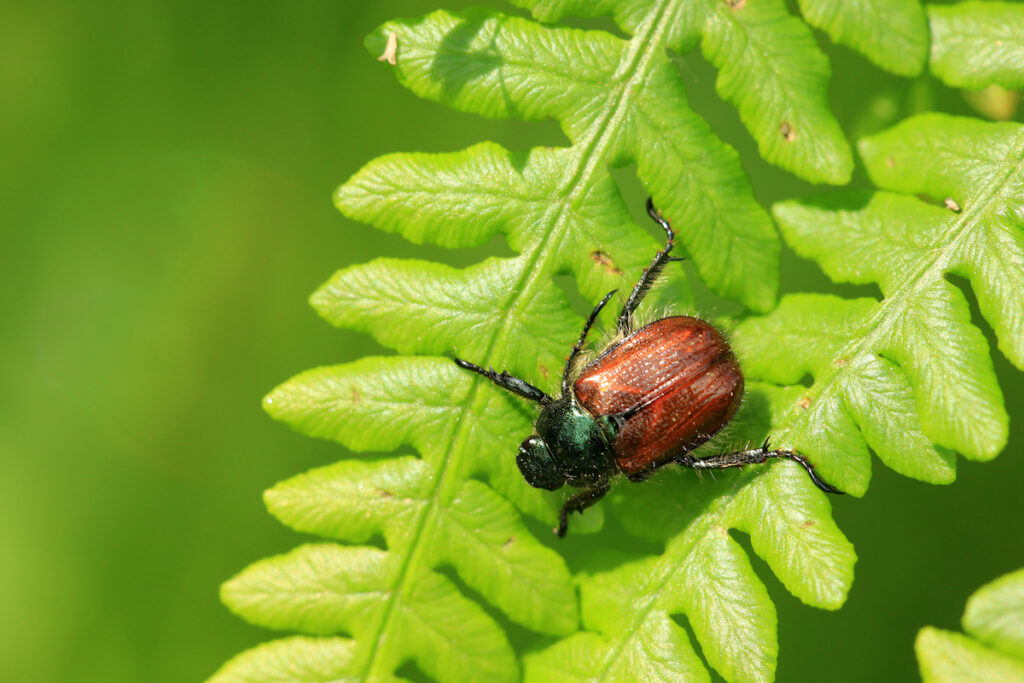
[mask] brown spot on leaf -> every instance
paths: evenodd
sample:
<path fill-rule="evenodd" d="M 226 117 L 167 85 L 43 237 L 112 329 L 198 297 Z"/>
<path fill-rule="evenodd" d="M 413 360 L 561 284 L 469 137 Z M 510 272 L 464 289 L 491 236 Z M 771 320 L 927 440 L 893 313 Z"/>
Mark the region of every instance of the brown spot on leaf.
<path fill-rule="evenodd" d="M 611 273 L 617 275 L 622 275 L 622 270 L 616 267 L 613 260 L 606 254 L 603 251 L 595 250 L 590 255 L 593 260 Z"/>
<path fill-rule="evenodd" d="M 502 548 L 506 548 L 508 547 L 516 541 L 515 536 L 510 536 L 507 541 L 503 544 Z"/>
<path fill-rule="evenodd" d="M 801 528 L 808 528 L 812 527 L 816 525 L 816 521 L 812 520 L 806 520 L 802 523 L 800 524 Z"/>
<path fill-rule="evenodd" d="M 798 407 L 805 410 L 810 407 L 812 402 L 809 396 L 804 396 L 799 399 L 797 403 Z"/>
<path fill-rule="evenodd" d="M 539 367 L 539 371 L 540 373 L 545 379 L 549 377 L 549 372 L 548 368 L 544 365 L 540 365 Z"/>
<path fill-rule="evenodd" d="M 849 363 L 848 359 L 844 357 L 841 357 L 836 359 L 832 364 L 836 367 L 844 367 Z"/>
<path fill-rule="evenodd" d="M 784 140 L 788 142 L 793 142 L 796 137 L 796 133 L 790 122 L 784 121 L 780 124 L 779 131 Z"/>
<path fill-rule="evenodd" d="M 734 10 L 738 10 L 743 8 L 746 4 L 746 0 L 725 0 L 725 4 Z"/>
<path fill-rule="evenodd" d="M 375 487 L 377 492 L 380 497 L 389 499 L 394 497 L 394 494 L 388 490 L 377 487 Z"/>
<path fill-rule="evenodd" d="M 887 167 L 891 168 L 895 166 L 895 159 L 892 157 L 887 157 L 885 162 L 887 166 Z"/>
<path fill-rule="evenodd" d="M 358 392 L 356 388 L 352 388 L 351 393 L 351 401 L 353 405 L 358 405 L 361 400 L 361 396 L 359 392 Z"/>

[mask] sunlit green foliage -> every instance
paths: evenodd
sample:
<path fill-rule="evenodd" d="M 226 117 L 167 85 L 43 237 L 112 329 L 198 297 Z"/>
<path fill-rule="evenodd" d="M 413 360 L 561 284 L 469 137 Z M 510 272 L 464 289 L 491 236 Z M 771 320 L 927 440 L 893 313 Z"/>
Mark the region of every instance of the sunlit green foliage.
<path fill-rule="evenodd" d="M 1019 683 L 1024 680 L 1024 570 L 1018 570 L 985 585 L 969 598 L 963 618 L 963 626 L 968 636 L 931 627 L 924 628 L 919 632 L 915 646 L 924 683 Z"/>
<path fill-rule="evenodd" d="M 852 170 L 851 151 L 826 103 L 829 67 L 808 26 L 777 2 L 563 2 L 523 2 L 539 20 L 608 13 L 631 38 L 549 25 L 484 9 L 389 22 L 366 39 L 370 53 L 387 56 L 393 46 L 397 79 L 418 95 L 482 117 L 555 118 L 571 144 L 512 152 L 490 142 L 446 154 L 393 154 L 371 162 L 336 192 L 342 213 L 413 241 L 454 248 L 480 245 L 501 234 L 516 254 L 460 269 L 423 261 L 384 259 L 340 271 L 313 295 L 313 306 L 335 325 L 365 332 L 403 354 L 306 371 L 267 396 L 266 410 L 299 431 L 363 452 L 416 451 L 339 463 L 288 480 L 266 493 L 270 512 L 295 529 L 343 543 L 317 543 L 256 563 L 224 585 L 222 596 L 231 609 L 255 624 L 331 639 L 289 638 L 246 653 L 224 666 L 216 680 L 233 680 L 261 667 L 310 681 L 335 676 L 387 681 L 407 661 L 438 680 L 517 680 L 520 660 L 491 610 L 528 630 L 562 639 L 524 659 L 528 680 L 709 678 L 705 662 L 729 681 L 771 680 L 778 655 L 775 606 L 731 530 L 742 531 L 785 588 L 810 606 L 841 607 L 853 578 L 854 550 L 832 520 L 829 501 L 792 462 L 726 474 L 709 483 L 661 476 L 640 495 L 622 492 L 613 502 L 623 527 L 665 549 L 650 556 L 572 577 L 561 556 L 535 536 L 521 514 L 551 524 L 561 498 L 525 486 L 510 455 L 531 426 L 530 408 L 450 363 L 452 354 L 511 371 L 552 392 L 580 322 L 553 278 L 570 273 L 587 301 L 630 285 L 657 247 L 632 221 L 608 169 L 635 163 L 640 181 L 679 230 L 679 242 L 709 288 L 762 314 L 775 304 L 779 244 L 733 152 L 690 108 L 667 50 L 688 51 L 698 43 L 718 72 L 717 91 L 735 105 L 765 159 L 813 182 L 846 183 Z M 934 117 L 917 119 L 862 143 L 862 156 L 875 184 L 891 191 L 948 197 L 956 209 L 937 208 L 901 194 L 846 195 L 777 205 L 775 213 L 791 246 L 838 280 L 878 283 L 882 300 L 790 296 L 766 316 L 745 319 L 735 331 L 736 348 L 752 381 L 739 426 L 717 445 L 773 439 L 810 455 L 827 478 L 857 496 L 868 488 L 869 445 L 891 468 L 926 481 L 949 482 L 956 450 L 973 459 L 992 458 L 1006 441 L 1007 422 L 985 342 L 947 273 L 968 276 L 1005 352 L 1020 365 L 1023 316 L 1011 291 L 1021 291 L 1020 224 L 1000 221 L 1019 188 L 1020 128 Z M 805 2 L 807 19 L 896 73 L 918 73 L 924 49 L 919 5 L 869 5 L 830 16 L 818 3 Z M 949 146 L 959 163 L 927 155 L 942 134 L 1000 151 L 980 156 Z M 689 303 L 689 287 L 676 270 L 660 300 Z M 880 16 L 900 27 L 892 43 L 865 28 Z M 602 518 L 596 509 L 574 520 L 573 533 L 596 530 Z M 677 622 L 684 615 L 704 656 Z"/>

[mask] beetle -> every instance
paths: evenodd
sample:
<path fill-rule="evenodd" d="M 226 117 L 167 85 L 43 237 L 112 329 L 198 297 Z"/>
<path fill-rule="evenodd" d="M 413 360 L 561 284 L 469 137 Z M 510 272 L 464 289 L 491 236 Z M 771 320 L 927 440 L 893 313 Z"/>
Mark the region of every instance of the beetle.
<path fill-rule="evenodd" d="M 723 469 L 763 463 L 772 458 L 786 458 L 799 464 L 817 487 L 828 493 L 843 493 L 823 480 L 804 456 L 792 450 L 771 450 L 767 439 L 761 447 L 695 459 L 690 453 L 718 433 L 734 416 L 742 399 L 745 381 L 735 356 L 722 334 L 706 321 L 690 316 L 666 317 L 634 330 L 633 314 L 668 262 L 682 260 L 670 256 L 676 235 L 649 198 L 646 212 L 666 232 L 666 243 L 643 272 L 618 316 L 616 340 L 580 371 L 574 374 L 575 364 L 595 320 L 617 290 L 608 293 L 593 309 L 568 356 L 561 381 L 561 395 L 555 399 L 523 379 L 457 358 L 455 364 L 483 376 L 500 387 L 541 406 L 534 433 L 520 444 L 516 463 L 529 485 L 553 491 L 566 484 L 583 490 L 564 502 L 555 532 L 560 538 L 566 534 L 569 514 L 584 511 L 608 493 L 612 477 L 622 473 L 632 482 L 641 482 L 658 469 L 672 462 L 691 469 Z"/>

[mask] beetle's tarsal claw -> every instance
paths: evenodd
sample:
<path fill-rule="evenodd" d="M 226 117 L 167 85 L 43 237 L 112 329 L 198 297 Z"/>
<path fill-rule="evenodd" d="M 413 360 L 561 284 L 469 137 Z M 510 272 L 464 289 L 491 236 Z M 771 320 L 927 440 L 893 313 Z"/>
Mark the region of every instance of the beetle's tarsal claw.
<path fill-rule="evenodd" d="M 645 207 L 648 214 L 653 220 L 664 227 L 667 222 L 664 218 L 661 211 L 654 205 L 653 198 L 649 197 L 647 200 Z"/>
<path fill-rule="evenodd" d="M 809 473 L 813 483 L 821 490 L 827 493 L 837 495 L 844 495 L 845 492 L 834 487 L 826 482 L 815 472 L 814 472 L 812 467 Z"/>
<path fill-rule="evenodd" d="M 787 452 L 787 457 L 801 465 L 805 470 L 813 483 L 821 490 L 827 493 L 843 496 L 844 492 L 827 483 L 816 471 L 813 465 L 805 457 L 793 452 Z"/>
<path fill-rule="evenodd" d="M 593 486 L 573 496 L 564 503 L 559 514 L 559 525 L 555 530 L 556 535 L 560 538 L 564 537 L 567 529 L 568 515 L 574 512 L 582 512 L 605 496 L 610 488 L 609 480 L 603 480 Z"/>

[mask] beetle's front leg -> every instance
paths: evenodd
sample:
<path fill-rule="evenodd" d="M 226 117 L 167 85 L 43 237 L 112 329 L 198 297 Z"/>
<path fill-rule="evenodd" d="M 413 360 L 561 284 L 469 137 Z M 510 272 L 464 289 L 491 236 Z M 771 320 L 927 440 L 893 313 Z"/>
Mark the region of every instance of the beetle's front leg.
<path fill-rule="evenodd" d="M 810 462 L 802 455 L 793 451 L 785 450 L 769 450 L 769 443 L 767 439 L 760 448 L 717 455 L 704 458 L 695 458 L 685 454 L 674 457 L 674 461 L 683 466 L 694 469 L 715 469 L 736 468 L 751 464 L 761 464 L 772 458 L 782 458 L 792 460 L 804 468 L 812 481 L 818 488 L 827 493 L 842 494 L 842 491 L 832 486 L 819 476 Z"/>
<path fill-rule="evenodd" d="M 498 373 L 492 368 L 485 369 L 473 363 L 455 357 L 454 362 L 460 367 L 476 373 L 488 379 L 496 385 L 519 396 L 539 403 L 546 406 L 552 402 L 552 398 L 539 389 L 519 378 L 511 375 L 505 371 Z"/>
<path fill-rule="evenodd" d="M 560 539 L 566 535 L 568 522 L 568 515 L 574 512 L 582 512 L 604 497 L 610 489 L 610 484 L 609 480 L 604 480 L 593 487 L 575 495 L 565 502 L 559 514 L 559 525 L 553 530 Z"/>
<path fill-rule="evenodd" d="M 649 198 L 646 205 L 647 211 L 651 218 L 661 226 L 666 232 L 666 243 L 664 248 L 658 251 L 650 265 L 642 274 L 624 305 L 618 319 L 618 333 L 625 334 L 632 330 L 632 316 L 650 288 L 657 279 L 667 263 L 676 259 L 669 255 L 674 247 L 675 234 L 670 224 L 654 206 L 653 200 Z"/>

